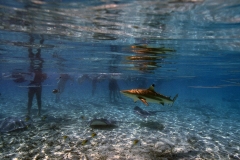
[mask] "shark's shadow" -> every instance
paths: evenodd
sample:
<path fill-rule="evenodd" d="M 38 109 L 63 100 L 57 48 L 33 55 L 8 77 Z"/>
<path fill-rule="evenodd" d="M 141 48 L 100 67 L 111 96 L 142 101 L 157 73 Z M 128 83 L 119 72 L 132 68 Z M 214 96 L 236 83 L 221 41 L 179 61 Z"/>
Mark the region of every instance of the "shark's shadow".
<path fill-rule="evenodd" d="M 99 119 L 95 118 L 93 119 L 89 122 L 88 123 L 89 127 L 93 129 L 106 130 L 111 130 L 115 128 L 118 128 L 118 123 L 133 123 L 137 124 L 141 127 L 145 127 L 151 129 L 151 130 L 155 130 L 162 131 L 165 127 L 164 125 L 158 122 L 152 121 L 147 121 L 133 122 L 117 121 L 101 118 Z"/>
<path fill-rule="evenodd" d="M 157 111 L 148 111 L 144 110 L 141 108 L 137 106 L 135 106 L 133 110 L 134 113 L 142 117 L 147 118 L 147 117 L 155 115 L 159 112 L 167 112 L 165 111 L 159 111 L 161 110 Z"/>

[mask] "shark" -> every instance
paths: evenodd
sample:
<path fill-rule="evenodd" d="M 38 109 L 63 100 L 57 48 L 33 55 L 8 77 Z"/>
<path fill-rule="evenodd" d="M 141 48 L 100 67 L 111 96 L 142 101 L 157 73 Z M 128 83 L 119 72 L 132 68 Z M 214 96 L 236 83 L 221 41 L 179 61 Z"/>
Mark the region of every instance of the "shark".
<path fill-rule="evenodd" d="M 139 100 L 142 101 L 146 106 L 150 105 L 147 103 L 156 103 L 164 105 L 167 104 L 171 104 L 172 107 L 173 105 L 178 96 L 178 94 L 177 93 L 173 99 L 170 98 L 172 97 L 165 96 L 159 93 L 155 92 L 154 87 L 156 86 L 153 84 L 147 89 L 136 89 L 124 90 L 120 91 L 122 94 L 128 97 L 133 99 L 134 101 L 135 102 Z"/>

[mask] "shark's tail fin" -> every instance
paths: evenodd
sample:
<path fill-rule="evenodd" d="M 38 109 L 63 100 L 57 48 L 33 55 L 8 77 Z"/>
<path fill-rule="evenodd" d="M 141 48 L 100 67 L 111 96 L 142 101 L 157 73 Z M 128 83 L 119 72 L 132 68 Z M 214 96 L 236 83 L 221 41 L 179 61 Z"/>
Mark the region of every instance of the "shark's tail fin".
<path fill-rule="evenodd" d="M 177 93 L 173 99 L 173 102 L 171 107 L 172 107 L 174 103 L 178 96 L 178 95 Z"/>

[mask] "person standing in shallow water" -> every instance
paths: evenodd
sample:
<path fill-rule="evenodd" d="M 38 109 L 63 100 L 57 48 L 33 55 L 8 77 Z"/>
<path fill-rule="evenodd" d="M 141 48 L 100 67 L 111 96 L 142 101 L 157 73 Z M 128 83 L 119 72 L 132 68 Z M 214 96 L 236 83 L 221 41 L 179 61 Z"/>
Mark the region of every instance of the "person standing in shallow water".
<path fill-rule="evenodd" d="M 34 42 L 34 38 L 31 34 L 30 37 L 30 46 L 28 49 L 28 56 L 30 60 L 30 65 L 29 72 L 33 74 L 33 78 L 28 86 L 28 105 L 27 107 L 28 115 L 32 115 L 31 114 L 32 103 L 34 95 L 36 95 L 37 102 L 38 108 L 38 116 L 41 116 L 41 111 L 42 103 L 41 101 L 42 87 L 41 83 L 47 78 L 47 75 L 43 73 L 42 72 L 43 62 L 44 62 L 42 58 L 41 57 L 41 48 L 38 48 L 36 54 L 33 53 L 33 50 L 31 46 L 32 46 Z M 43 37 L 41 36 L 40 44 L 42 45 L 44 41 Z"/>
<path fill-rule="evenodd" d="M 115 79 L 111 77 L 109 81 L 109 101 L 112 102 L 117 102 L 117 99 L 115 98 L 120 98 L 120 93 L 119 95 L 120 91 L 119 86 L 116 79 Z"/>

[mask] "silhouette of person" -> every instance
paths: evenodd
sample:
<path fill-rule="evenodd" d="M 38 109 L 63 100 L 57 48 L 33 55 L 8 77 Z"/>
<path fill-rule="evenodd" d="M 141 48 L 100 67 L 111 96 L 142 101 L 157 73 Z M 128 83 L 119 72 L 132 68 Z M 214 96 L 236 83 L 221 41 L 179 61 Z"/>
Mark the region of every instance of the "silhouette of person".
<path fill-rule="evenodd" d="M 82 74 L 84 75 L 79 76 L 77 80 L 78 83 L 81 84 L 85 81 L 91 80 L 90 79 L 90 77 L 86 74 Z"/>
<path fill-rule="evenodd" d="M 92 96 L 94 96 L 97 86 L 97 83 L 99 83 L 104 80 L 105 80 L 106 76 L 104 75 L 99 74 L 101 75 L 91 75 L 85 74 L 81 76 L 79 76 L 77 80 L 79 84 L 81 84 L 85 81 L 87 81 L 91 80 L 92 82 Z"/>
<path fill-rule="evenodd" d="M 93 75 L 95 76 L 91 77 L 92 81 L 92 96 L 94 96 L 96 90 L 97 84 L 98 83 L 99 83 L 105 80 L 106 79 L 106 75 L 99 74 L 97 75 Z"/>
<path fill-rule="evenodd" d="M 92 96 L 94 96 L 96 90 L 98 79 L 97 75 L 96 77 L 93 77 L 92 82 Z"/>
<path fill-rule="evenodd" d="M 109 81 L 109 96 L 110 102 L 117 102 L 117 99 L 115 98 L 120 98 L 120 93 L 119 95 L 120 91 L 119 87 L 117 81 L 117 80 L 111 77 Z"/>
<path fill-rule="evenodd" d="M 27 81 L 26 78 L 29 74 L 30 75 L 29 73 L 25 73 L 21 71 L 18 69 L 16 70 L 15 70 L 11 73 L 3 73 L 2 75 L 4 79 L 8 79 L 12 80 L 16 83 L 22 83 Z"/>
<path fill-rule="evenodd" d="M 41 83 L 47 78 L 47 75 L 43 73 L 42 74 L 42 69 L 44 60 L 41 57 L 41 48 L 38 48 L 36 54 L 33 53 L 32 45 L 30 45 L 30 47 L 28 49 L 28 56 L 30 60 L 30 64 L 29 71 L 34 74 L 33 78 L 30 82 L 29 86 L 28 87 L 28 107 L 27 105 L 28 115 L 32 114 L 31 113 L 32 103 L 34 95 L 36 95 L 37 102 L 38 108 L 38 116 L 41 116 L 41 99 L 42 87 Z M 31 34 L 30 36 L 30 44 L 33 44 L 34 40 L 34 38 Z M 43 44 L 44 40 L 42 36 L 39 44 Z"/>
<path fill-rule="evenodd" d="M 74 80 L 68 75 L 70 74 L 60 74 L 59 81 L 57 83 L 57 88 L 59 92 L 56 94 L 56 97 L 55 101 L 56 103 L 59 102 L 60 98 L 60 93 L 61 95 L 64 91 L 66 83 L 69 79 L 72 80 Z"/>

